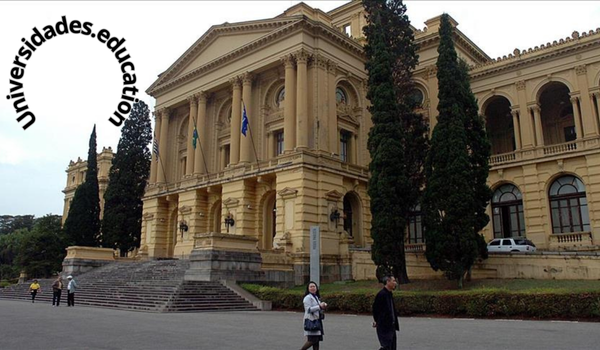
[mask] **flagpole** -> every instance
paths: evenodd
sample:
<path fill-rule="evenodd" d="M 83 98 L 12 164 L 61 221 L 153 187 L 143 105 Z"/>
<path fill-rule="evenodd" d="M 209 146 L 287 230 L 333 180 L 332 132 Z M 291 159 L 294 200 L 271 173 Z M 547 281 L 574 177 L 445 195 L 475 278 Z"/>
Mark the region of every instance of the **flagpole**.
<path fill-rule="evenodd" d="M 247 125 L 250 133 L 251 142 L 252 144 L 256 160 L 257 165 L 258 173 L 260 173 L 260 167 L 259 160 L 256 149 L 253 139 L 253 134 L 251 128 L 251 124 L 248 119 L 248 121 Z M 247 116 L 247 112 L 245 107 L 245 103 L 242 98 L 243 108 L 246 113 L 246 118 Z"/>
<path fill-rule="evenodd" d="M 205 173 L 208 174 L 208 169 L 206 161 L 206 158 L 204 154 L 202 145 L 200 139 L 198 134 L 197 141 L 199 145 L 200 151 L 202 155 L 203 163 L 205 167 Z M 194 123 L 194 130 L 196 131 L 196 135 L 198 132 L 197 127 L 196 120 L 197 119 L 193 118 L 192 119 Z M 210 179 L 209 180 L 210 182 Z"/>
<path fill-rule="evenodd" d="M 165 178 L 165 182 L 167 182 L 167 173 L 166 173 L 162 159 L 160 155 L 157 138 L 155 133 L 155 139 L 153 143 L 153 151 L 154 151 L 157 158 L 157 161 L 160 165 L 163 171 L 164 176 Z M 156 147 L 154 147 L 154 142 L 156 145 Z M 156 181 L 158 182 L 158 178 Z"/>

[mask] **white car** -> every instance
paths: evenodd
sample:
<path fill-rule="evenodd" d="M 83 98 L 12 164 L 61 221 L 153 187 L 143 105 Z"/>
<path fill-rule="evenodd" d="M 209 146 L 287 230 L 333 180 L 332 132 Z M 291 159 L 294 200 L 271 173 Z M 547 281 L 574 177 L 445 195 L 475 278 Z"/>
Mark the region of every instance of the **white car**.
<path fill-rule="evenodd" d="M 531 241 L 524 238 L 514 237 L 516 238 L 496 238 L 489 242 L 487 246 L 488 252 L 532 252 L 536 251 L 536 247 Z"/>

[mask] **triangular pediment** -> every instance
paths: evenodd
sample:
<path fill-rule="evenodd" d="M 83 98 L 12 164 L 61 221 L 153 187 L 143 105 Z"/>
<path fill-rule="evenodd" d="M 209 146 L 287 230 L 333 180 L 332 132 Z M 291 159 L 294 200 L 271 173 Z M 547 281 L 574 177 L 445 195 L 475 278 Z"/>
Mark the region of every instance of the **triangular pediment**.
<path fill-rule="evenodd" d="M 273 19 L 235 23 L 234 24 L 226 23 L 219 25 L 213 26 L 188 49 L 171 67 L 161 74 L 157 80 L 146 91 L 150 91 L 159 85 L 170 82 L 188 74 L 196 69 L 227 55 L 278 30 L 300 20 L 300 18 L 294 17 L 289 18 Z"/>

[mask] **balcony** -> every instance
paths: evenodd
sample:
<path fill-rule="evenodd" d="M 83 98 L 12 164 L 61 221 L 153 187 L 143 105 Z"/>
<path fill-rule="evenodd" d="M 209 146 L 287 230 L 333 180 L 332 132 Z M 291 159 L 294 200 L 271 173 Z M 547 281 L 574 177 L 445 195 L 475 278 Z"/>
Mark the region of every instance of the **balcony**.
<path fill-rule="evenodd" d="M 550 235 L 549 240 L 549 247 L 551 251 L 566 250 L 586 250 L 592 247 L 593 245 L 592 235 L 591 232 L 578 232 L 576 233 L 572 233 L 554 234 Z"/>
<path fill-rule="evenodd" d="M 513 152 L 492 155 L 489 159 L 489 166 L 494 167 L 530 160 L 542 160 L 548 158 L 555 158 L 558 156 L 563 156 L 572 155 L 596 149 L 596 150 L 600 150 L 599 136 L 594 138 L 582 139 L 565 143 L 535 147 L 526 149 L 520 149 Z"/>

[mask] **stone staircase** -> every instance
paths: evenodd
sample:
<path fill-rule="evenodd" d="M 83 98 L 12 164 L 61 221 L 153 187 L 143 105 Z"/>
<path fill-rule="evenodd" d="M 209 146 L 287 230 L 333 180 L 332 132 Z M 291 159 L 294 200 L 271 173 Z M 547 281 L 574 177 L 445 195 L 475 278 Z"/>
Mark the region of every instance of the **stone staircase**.
<path fill-rule="evenodd" d="M 161 260 L 159 261 L 133 262 L 118 262 L 109 264 L 75 277 L 78 286 L 75 296 L 75 304 L 96 307 L 112 308 L 150 312 L 184 312 L 258 310 L 252 304 L 218 282 L 208 282 L 184 281 L 184 275 L 189 266 L 189 262 L 184 260 Z M 28 290 L 31 280 L 26 283 L 8 287 L 0 291 L 0 299 L 14 299 L 26 301 L 30 301 L 30 295 Z M 51 303 L 53 279 L 39 279 L 42 292 L 37 294 L 36 303 Z M 63 279 L 64 285 L 61 301 L 61 307 L 67 305 L 66 279 Z"/>

